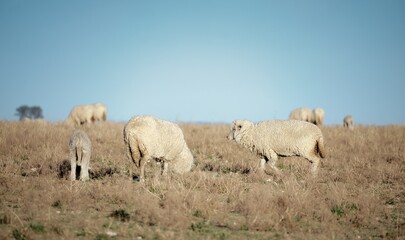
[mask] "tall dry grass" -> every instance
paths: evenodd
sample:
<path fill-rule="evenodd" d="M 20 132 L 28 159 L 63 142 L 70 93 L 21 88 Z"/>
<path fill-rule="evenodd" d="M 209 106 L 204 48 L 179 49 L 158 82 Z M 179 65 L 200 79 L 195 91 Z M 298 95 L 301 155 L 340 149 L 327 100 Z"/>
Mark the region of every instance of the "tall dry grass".
<path fill-rule="evenodd" d="M 88 133 L 93 145 L 93 154 L 91 158 L 91 182 L 70 182 L 67 177 L 69 173 L 68 154 L 68 140 L 74 129 L 63 124 L 50 124 L 38 122 L 0 122 L 0 239 L 106 239 L 116 237 L 122 239 L 342 239 L 405 239 L 405 126 L 360 126 L 353 131 L 335 126 L 321 128 L 326 138 L 327 158 L 322 161 L 318 177 L 314 179 L 309 170 L 309 162 L 302 158 L 294 157 L 280 159 L 278 164 L 284 174 L 279 178 L 254 172 L 258 163 L 257 157 L 226 139 L 230 126 L 219 124 L 213 125 L 181 124 L 186 140 L 196 160 L 196 165 L 192 172 L 182 175 L 159 176 L 159 165 L 151 162 L 146 168 L 146 183 L 132 182 L 131 173 L 134 169 L 133 163 L 128 159 L 122 136 L 123 123 L 103 123 L 82 128 Z"/>

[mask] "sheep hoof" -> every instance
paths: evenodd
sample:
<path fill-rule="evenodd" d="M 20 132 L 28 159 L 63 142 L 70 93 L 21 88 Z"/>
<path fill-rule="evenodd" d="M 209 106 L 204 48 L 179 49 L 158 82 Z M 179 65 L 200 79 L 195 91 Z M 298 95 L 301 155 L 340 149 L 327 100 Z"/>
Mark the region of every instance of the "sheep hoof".
<path fill-rule="evenodd" d="M 141 180 L 140 176 L 133 176 L 132 179 L 133 182 L 141 182 Z"/>

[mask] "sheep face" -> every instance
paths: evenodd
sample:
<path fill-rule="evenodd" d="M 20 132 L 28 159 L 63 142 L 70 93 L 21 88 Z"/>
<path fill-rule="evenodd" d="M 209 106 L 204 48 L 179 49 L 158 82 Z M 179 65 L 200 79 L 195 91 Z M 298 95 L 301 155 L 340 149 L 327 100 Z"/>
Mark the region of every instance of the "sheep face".
<path fill-rule="evenodd" d="M 235 142 L 240 143 L 246 131 L 248 131 L 253 125 L 253 123 L 245 120 L 235 120 L 232 125 L 230 134 L 228 135 L 228 139 L 230 140 L 234 140 Z"/>

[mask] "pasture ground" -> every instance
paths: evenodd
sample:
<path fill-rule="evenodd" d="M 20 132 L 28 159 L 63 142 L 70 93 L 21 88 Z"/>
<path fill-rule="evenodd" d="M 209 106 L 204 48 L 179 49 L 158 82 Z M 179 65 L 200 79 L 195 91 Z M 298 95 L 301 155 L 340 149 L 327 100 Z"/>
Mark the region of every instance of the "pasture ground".
<path fill-rule="evenodd" d="M 322 161 L 317 178 L 311 178 L 309 161 L 298 157 L 280 158 L 278 165 L 284 174 L 280 177 L 255 173 L 259 159 L 243 148 L 228 140 L 229 126 L 218 124 L 180 124 L 196 162 L 193 172 L 182 175 L 159 176 L 160 166 L 152 161 L 146 168 L 146 183 L 133 182 L 131 176 L 136 170 L 127 155 L 123 140 L 123 123 L 104 123 L 83 127 L 92 141 L 93 149 L 91 160 L 91 180 L 87 182 L 69 181 L 68 144 L 69 138 L 74 129 L 63 124 L 34 122 L 0 122 L 0 239 L 325 239 L 405 239 L 405 126 L 357 126 L 353 131 L 337 126 L 326 126 L 321 128 L 325 138 L 327 157 Z"/>

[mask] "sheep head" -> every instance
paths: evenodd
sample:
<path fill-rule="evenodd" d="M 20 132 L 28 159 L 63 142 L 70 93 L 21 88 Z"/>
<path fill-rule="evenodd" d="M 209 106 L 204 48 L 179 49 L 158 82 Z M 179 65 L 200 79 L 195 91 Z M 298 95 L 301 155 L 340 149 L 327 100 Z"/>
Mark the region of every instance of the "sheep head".
<path fill-rule="evenodd" d="M 234 140 L 235 142 L 240 143 L 241 140 L 246 132 L 247 131 L 253 126 L 253 123 L 249 121 L 245 120 L 235 120 L 232 125 L 230 134 L 228 135 L 228 139 L 230 140 Z"/>

